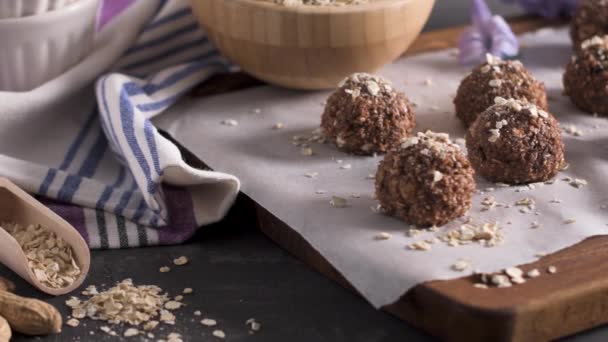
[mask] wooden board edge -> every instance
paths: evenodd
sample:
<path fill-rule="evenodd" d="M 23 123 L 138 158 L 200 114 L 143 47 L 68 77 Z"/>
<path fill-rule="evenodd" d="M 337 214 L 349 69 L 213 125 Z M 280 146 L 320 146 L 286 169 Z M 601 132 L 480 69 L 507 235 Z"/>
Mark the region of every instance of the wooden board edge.
<path fill-rule="evenodd" d="M 596 267 L 583 269 L 583 265 L 593 264 L 593 260 L 604 260 L 608 255 L 608 236 L 590 238 L 570 247 L 544 257 L 535 262 L 520 266 L 525 270 L 536 268 L 544 272 L 543 276 L 513 288 L 484 290 L 472 287 L 479 277 L 474 275 L 441 281 L 431 281 L 417 285 L 408 291 L 395 303 L 381 308 L 387 312 L 434 336 L 447 341 L 544 341 L 567 336 L 608 323 L 608 276 L 608 265 L 600 264 Z M 342 286 L 359 295 L 356 289 L 317 251 L 298 233 L 257 203 L 256 208 L 259 229 L 273 241 L 314 269 Z M 548 265 L 555 265 L 559 271 L 553 276 L 546 272 Z"/>

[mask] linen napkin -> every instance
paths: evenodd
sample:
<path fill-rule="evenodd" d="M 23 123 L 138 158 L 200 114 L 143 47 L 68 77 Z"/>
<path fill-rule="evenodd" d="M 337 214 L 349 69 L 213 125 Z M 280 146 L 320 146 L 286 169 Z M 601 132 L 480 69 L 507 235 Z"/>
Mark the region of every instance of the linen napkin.
<path fill-rule="evenodd" d="M 236 197 L 240 186 L 238 179 L 228 174 L 195 169 L 184 162 L 178 148 L 159 133 L 150 120 L 164 111 L 197 84 L 216 73 L 229 71 L 230 65 L 208 41 L 196 22 L 186 0 L 152 0 L 128 1 L 105 1 L 105 11 L 101 12 L 94 51 L 77 65 L 60 76 L 33 90 L 21 93 L 0 92 L 0 175 L 9 178 L 23 188 L 42 197 L 44 203 L 75 226 L 92 248 L 118 248 L 183 242 L 192 235 L 199 226 L 217 221 L 224 216 Z"/>

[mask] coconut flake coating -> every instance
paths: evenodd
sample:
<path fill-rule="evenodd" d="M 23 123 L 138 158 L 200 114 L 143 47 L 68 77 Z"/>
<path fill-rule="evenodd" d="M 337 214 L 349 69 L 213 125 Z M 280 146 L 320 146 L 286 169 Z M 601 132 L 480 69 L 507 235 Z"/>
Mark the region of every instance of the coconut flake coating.
<path fill-rule="evenodd" d="M 519 100 L 496 98 L 496 104 L 482 113 L 469 129 L 466 136 L 466 143 L 469 159 L 476 172 L 490 181 L 511 184 L 523 184 L 550 180 L 560 171 L 564 164 L 564 146 L 562 142 L 561 133 L 557 120 L 549 113 L 531 104 Z"/>
<path fill-rule="evenodd" d="M 590 113 L 597 113 L 605 116 L 608 115 L 608 36 L 601 37 L 597 36 L 583 42 L 581 50 L 577 51 L 575 55 L 567 66 L 563 78 L 565 93 L 578 108 Z"/>
<path fill-rule="evenodd" d="M 388 152 L 379 166 L 376 176 L 376 195 L 383 209 L 387 213 L 403 220 L 407 223 L 423 227 L 430 226 L 439 226 L 465 214 L 471 207 L 473 193 L 475 189 L 474 172 L 469 162 L 460 150 L 459 146 L 451 142 L 447 134 L 435 133 L 427 131 L 405 141 L 400 148 Z"/>
<path fill-rule="evenodd" d="M 571 22 L 570 33 L 575 51 L 579 50 L 584 41 L 598 35 L 601 36 L 608 34 L 608 0 L 579 0 L 575 13 Z"/>
<path fill-rule="evenodd" d="M 494 97 L 512 98 L 525 100 L 547 111 L 547 98 L 544 84 L 533 77 L 520 61 L 505 61 L 490 55 L 486 55 L 486 62 L 474 68 L 470 74 L 462 80 L 454 100 L 456 115 L 464 124 L 467 128 L 474 122 L 478 115 L 494 104 Z"/>
<path fill-rule="evenodd" d="M 408 137 L 415 125 L 415 117 L 408 99 L 405 94 L 395 91 L 387 80 L 380 77 L 361 73 L 351 75 L 345 79 L 337 90 L 328 98 L 321 122 L 321 127 L 327 139 L 333 143 L 340 149 L 346 152 L 359 155 L 370 155 L 384 153 L 397 146 Z"/>

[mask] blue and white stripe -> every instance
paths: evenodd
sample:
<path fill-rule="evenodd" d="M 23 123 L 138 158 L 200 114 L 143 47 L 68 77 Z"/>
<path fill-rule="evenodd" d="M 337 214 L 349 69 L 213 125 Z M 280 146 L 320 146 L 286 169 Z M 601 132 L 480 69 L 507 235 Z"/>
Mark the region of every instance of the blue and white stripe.
<path fill-rule="evenodd" d="M 199 27 L 185 0 L 145 0 L 158 3 L 156 14 L 143 26 L 137 39 L 113 65 L 109 72 L 99 76 L 95 85 L 96 105 L 75 110 L 71 126 L 76 128 L 68 138 L 62 160 L 58 160 L 56 166 L 48 167 L 0 155 L 7 168 L 0 171 L 29 190 L 43 196 L 85 207 L 83 211 L 89 243 L 93 248 L 115 248 L 177 242 L 180 235 L 163 242 L 157 229 L 171 224 L 170 207 L 167 203 L 163 186 L 164 170 L 168 167 L 182 167 L 184 178 L 177 183 L 195 185 L 221 181 L 234 184 L 233 189 L 225 195 L 235 197 L 238 190 L 238 180 L 228 175 L 192 169 L 183 162 L 176 146 L 160 135 L 150 120 L 164 111 L 199 83 L 219 72 L 228 72 L 231 66 L 216 50 Z M 27 176 L 17 172 L 12 172 L 13 168 L 34 170 Z M 223 208 L 218 218 L 228 209 Z M 190 231 L 194 227 L 184 227 Z"/>

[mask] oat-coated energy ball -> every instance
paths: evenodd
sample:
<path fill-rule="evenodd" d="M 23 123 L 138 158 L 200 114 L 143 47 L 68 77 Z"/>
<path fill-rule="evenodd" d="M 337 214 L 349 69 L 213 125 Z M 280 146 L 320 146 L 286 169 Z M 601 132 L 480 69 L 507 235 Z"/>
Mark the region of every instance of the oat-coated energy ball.
<path fill-rule="evenodd" d="M 328 98 L 324 112 L 322 116 L 321 127 L 326 137 L 340 149 L 347 152 L 360 155 L 370 155 L 384 153 L 397 146 L 408 137 L 415 125 L 414 113 L 405 94 L 396 91 L 387 80 L 380 77 L 362 73 L 358 73 L 350 76 L 343 81 L 338 89 Z"/>
<path fill-rule="evenodd" d="M 408 139 L 397 149 L 388 152 L 379 166 L 376 176 L 376 195 L 384 211 L 388 214 L 398 217 L 408 223 L 423 227 L 443 225 L 454 219 L 463 215 L 470 209 L 473 193 L 475 189 L 474 172 L 468 160 L 460 150 L 459 146 L 451 142 L 447 134 L 426 131 Z"/>
<path fill-rule="evenodd" d="M 578 51 L 566 68 L 564 76 L 564 86 L 566 95 L 568 95 L 573 103 L 581 109 L 590 113 L 597 113 L 603 115 L 608 115 L 608 36 L 601 37 L 597 36 L 583 42 L 582 49 Z"/>
<path fill-rule="evenodd" d="M 584 41 L 598 35 L 601 36 L 608 34 L 608 0 L 579 0 L 574 16 L 571 23 L 571 30 L 570 32 L 573 44 L 575 50 L 579 50 Z"/>
<path fill-rule="evenodd" d="M 560 129 L 557 120 L 550 114 L 534 105 L 520 100 L 497 98 L 496 104 L 482 113 L 469 129 L 466 138 L 466 143 L 469 159 L 475 170 L 482 176 L 490 181 L 511 184 L 522 184 L 545 181 L 554 177 L 564 165 L 564 146 L 562 142 Z"/>
<path fill-rule="evenodd" d="M 467 128 L 474 122 L 478 115 L 494 104 L 494 97 L 522 99 L 535 104 L 542 109 L 547 110 L 547 98 L 544 84 L 535 79 L 527 70 L 520 61 L 505 61 L 488 54 L 486 58 L 486 62 L 476 67 L 461 83 L 454 101 L 456 114 L 463 122 Z"/>

